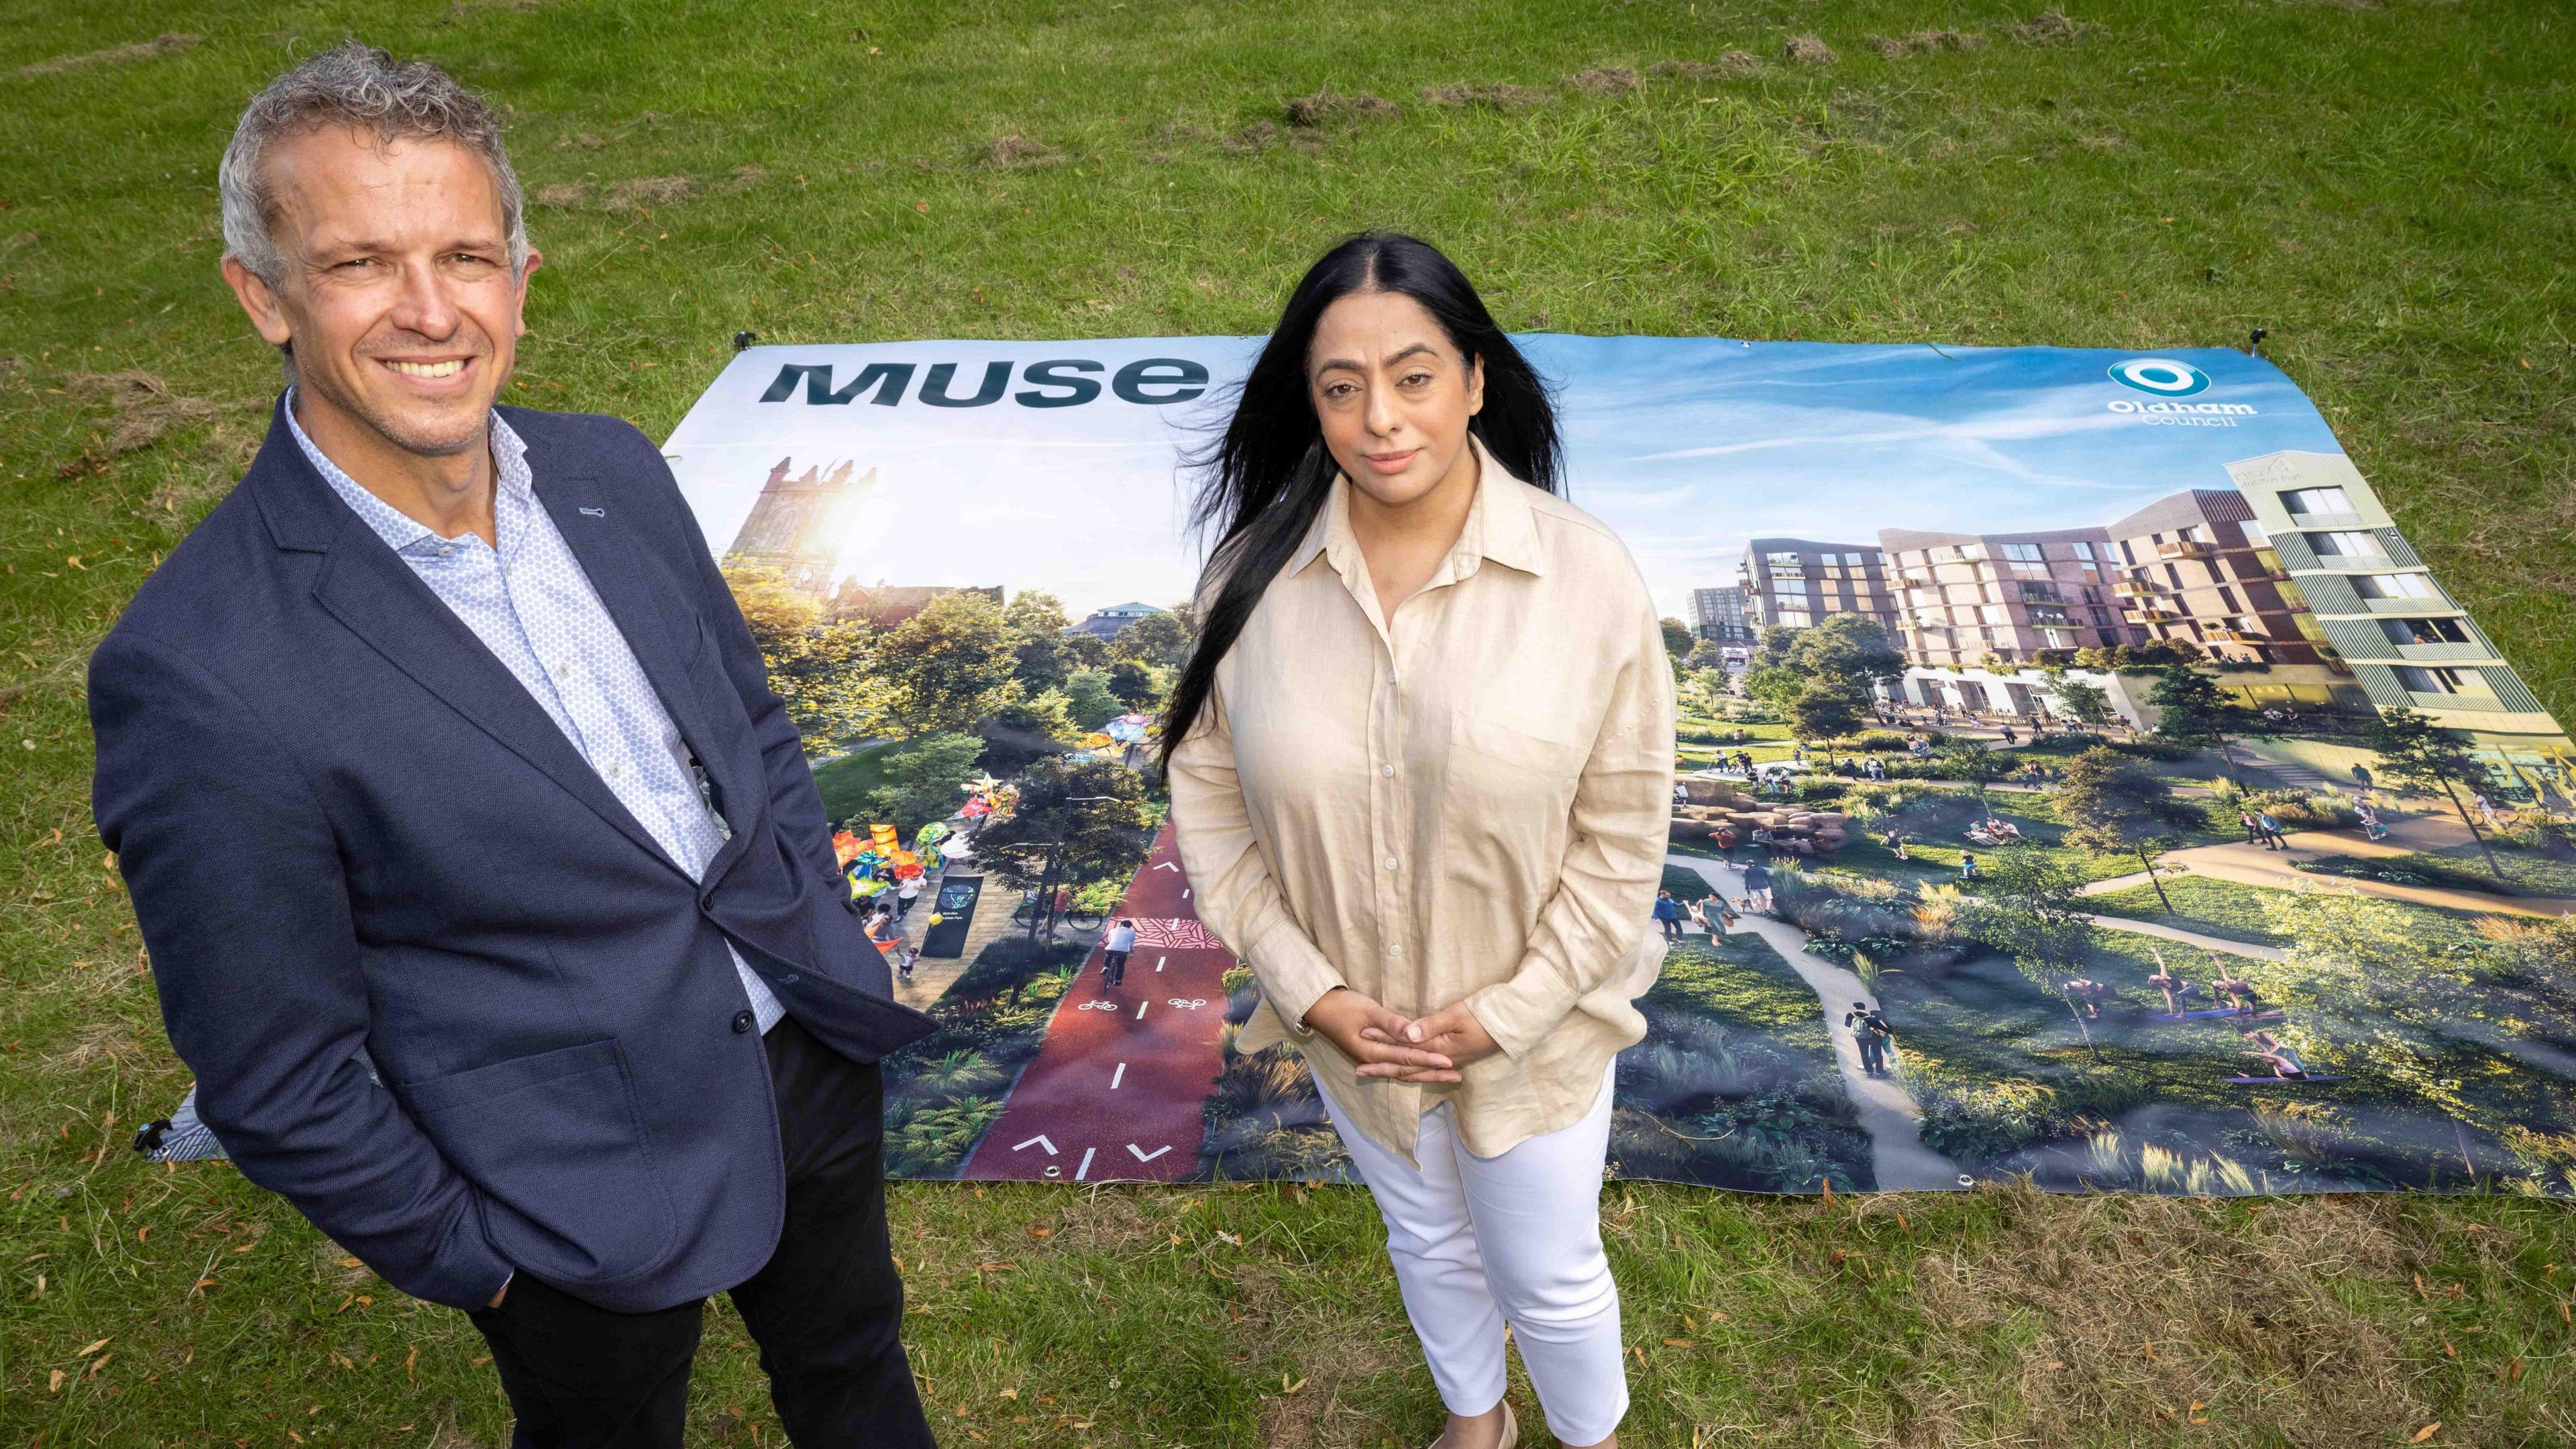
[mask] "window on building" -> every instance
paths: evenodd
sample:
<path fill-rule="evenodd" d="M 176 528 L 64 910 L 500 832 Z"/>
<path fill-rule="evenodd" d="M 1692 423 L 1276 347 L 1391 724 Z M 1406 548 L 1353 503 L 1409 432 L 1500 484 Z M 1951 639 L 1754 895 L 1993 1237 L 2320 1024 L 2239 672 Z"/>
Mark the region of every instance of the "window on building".
<path fill-rule="evenodd" d="M 2104 647 L 2116 647 L 2124 642 L 2116 629 L 2105 628 L 2098 631 L 2100 644 Z"/>
<path fill-rule="evenodd" d="M 2112 623 L 2110 612 L 2107 608 L 2095 607 L 2089 610 L 2091 621 L 2095 626 L 2106 626 Z"/>
<path fill-rule="evenodd" d="M 1985 560 L 1988 556 L 1985 546 L 1981 543 L 1972 543 L 1958 547 L 1958 557 L 1967 560 Z"/>
<path fill-rule="evenodd" d="M 2133 545 L 2128 541 L 2123 540 L 2119 546 L 2121 560 L 2133 567 L 2137 561 L 2137 556 Z"/>
<path fill-rule="evenodd" d="M 2241 521 L 2238 526 L 2242 535 L 2244 546 L 2258 548 L 2268 547 L 2270 541 L 2267 533 L 2260 524 L 2252 521 Z"/>
<path fill-rule="evenodd" d="M 1783 596 L 1802 596 L 1808 591 L 1804 578 L 1782 577 L 1773 581 L 1774 592 Z M 1794 601 L 1803 604 L 1803 598 Z"/>
<path fill-rule="evenodd" d="M 2101 602 L 2100 593 L 2097 587 L 2082 587 L 2082 601 L 2087 604 L 2097 604 Z"/>
<path fill-rule="evenodd" d="M 1773 572 L 1796 574 L 1803 572 L 1800 556 L 1794 552 L 1770 552 L 1765 554 L 1764 562 Z"/>
<path fill-rule="evenodd" d="M 2427 576 L 2415 573 L 2398 574 L 2366 574 L 2353 576 L 2349 582 L 2363 598 L 2386 599 L 2440 598 Z"/>
<path fill-rule="evenodd" d="M 2375 535 L 2360 531 L 2313 532 L 2305 535 L 2313 549 L 2320 557 L 2339 557 L 2369 559 L 2384 559 L 2387 555 Z"/>
<path fill-rule="evenodd" d="M 2002 555 L 2006 560 L 2027 561 L 2037 561 L 2043 558 L 2041 546 L 2033 543 L 2008 543 L 2001 544 Z"/>
<path fill-rule="evenodd" d="M 2242 606 L 2232 591 L 2222 586 L 2217 591 L 2223 608 L 2231 613 L 2241 612 Z"/>
<path fill-rule="evenodd" d="M 2072 542 L 2070 546 L 2074 557 L 2086 560 L 2096 559 L 2095 546 L 2091 541 L 2083 540 L 2077 540 Z"/>
<path fill-rule="evenodd" d="M 2466 644 L 2472 641 L 2461 620 L 2454 618 L 2426 617 L 2422 618 L 2386 618 L 2378 621 L 2381 630 L 2391 643 L 2403 646 L 2437 644 Z"/>
<path fill-rule="evenodd" d="M 1843 557 L 1844 562 L 1848 567 L 1858 568 L 1866 566 L 1864 554 L 1856 553 L 1846 553 Z"/>
<path fill-rule="evenodd" d="M 2346 514 L 2354 512 L 2347 491 L 2339 487 L 2319 487 L 2286 491 L 2280 495 L 2286 510 L 2294 515 L 2325 514 Z"/>
<path fill-rule="evenodd" d="M 1791 628 L 1805 628 L 1811 624 L 1811 616 L 1806 610 L 1802 609 L 1784 609 L 1779 613 L 1778 624 Z"/>
<path fill-rule="evenodd" d="M 2394 667 L 2394 672 L 2403 686 L 2411 692 L 2421 694 L 2489 694 L 2483 681 L 2463 669 L 2401 665 Z"/>
<path fill-rule="evenodd" d="M 2058 603 L 2063 601 L 2054 583 L 2035 582 L 2027 582 L 2020 585 L 2020 595 L 2025 602 L 2039 602 Z"/>

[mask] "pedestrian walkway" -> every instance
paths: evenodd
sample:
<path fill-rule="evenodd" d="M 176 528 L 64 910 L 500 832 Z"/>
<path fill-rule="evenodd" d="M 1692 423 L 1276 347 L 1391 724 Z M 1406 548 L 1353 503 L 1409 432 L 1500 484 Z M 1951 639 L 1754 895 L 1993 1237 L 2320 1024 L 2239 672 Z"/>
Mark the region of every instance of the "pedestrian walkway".
<path fill-rule="evenodd" d="M 1098 944 L 1086 955 L 1081 974 L 1059 1002 L 1038 1054 L 1015 1083 L 999 1116 L 973 1150 L 959 1176 L 979 1180 L 1183 1180 L 1198 1174 L 1204 1107 L 1222 1062 L 1219 1045 L 1228 997 L 1221 978 L 1235 959 L 1196 917 L 1168 821 L 1133 878 L 1116 914 L 1136 918 L 1140 936 L 1120 988 L 1102 986 Z"/>
<path fill-rule="evenodd" d="M 1739 918 L 1737 932 L 1751 931 L 1777 951 L 1816 995 L 1847 1094 L 1872 1145 L 1873 1174 L 1878 1191 L 1955 1190 L 1966 1185 L 1957 1163 L 1921 1143 L 1921 1109 L 1898 1077 L 1872 1078 L 1861 1070 L 1858 1044 L 1843 1019 L 1853 1001 L 1876 998 L 1855 973 L 1808 950 L 1806 934 L 1794 925 L 1749 912 Z M 1668 852 L 1665 864 L 1689 869 L 1730 899 L 1744 893 L 1740 868 L 1698 857 Z"/>

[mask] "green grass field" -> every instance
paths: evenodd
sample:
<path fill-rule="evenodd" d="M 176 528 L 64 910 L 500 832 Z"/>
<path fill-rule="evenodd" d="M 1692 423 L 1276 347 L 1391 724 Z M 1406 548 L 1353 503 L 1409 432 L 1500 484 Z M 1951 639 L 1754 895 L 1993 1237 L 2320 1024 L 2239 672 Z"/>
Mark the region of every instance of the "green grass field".
<path fill-rule="evenodd" d="M 2030 5 L 1566 0 L 1418 8 L 1281 3 L 645 5 L 623 0 L 245 3 L 26 0 L 0 16 L 0 738 L 13 762 L 0 819 L 0 1443 L 49 1445 L 496 1445 L 507 1414 L 462 1317 L 404 1300 L 228 1169 L 139 1167 L 122 1144 L 187 1084 L 163 1037 L 129 913 L 89 823 L 83 662 L 138 581 L 239 475 L 278 375 L 218 282 L 213 166 L 243 99 L 292 59 L 351 34 L 442 61 L 505 107 L 543 265 L 514 401 L 622 414 L 665 436 L 747 327 L 769 341 L 1260 332 L 1307 261 L 1356 226 L 1409 227 L 1453 250 L 1515 329 L 2162 348 L 2242 342 L 2249 328 L 2315 400 L 2422 551 L 2562 717 L 2576 702 L 2576 429 L 2569 426 L 2576 16 L 2512 0 L 2077 4 L 2075 25 L 2036 22 Z M 1619 1185 L 1605 1203 L 1635 1357 L 1629 1444 L 2512 1445 L 2576 1442 L 2575 1223 L 2561 1203 L 2400 1198 L 2211 1203 L 2027 1195 L 1806 1201 Z M 1416 1446 L 1438 1427 L 1364 1197 L 1344 1189 L 1004 1190 L 918 1184 L 893 1193 L 894 1227 L 916 1296 L 909 1341 L 949 1444 Z M 695 1443 L 780 1443 L 740 1324 L 718 1309 L 697 1372 Z M 1324 89 L 1390 98 L 1401 116 L 1291 126 L 1287 102 Z M 1434 104 L 1425 86 L 1527 86 L 1514 108 Z M 1933 27 L 1979 33 L 1980 47 L 1873 44 Z M 1833 63 L 1785 61 L 1793 35 L 1820 37 Z"/>

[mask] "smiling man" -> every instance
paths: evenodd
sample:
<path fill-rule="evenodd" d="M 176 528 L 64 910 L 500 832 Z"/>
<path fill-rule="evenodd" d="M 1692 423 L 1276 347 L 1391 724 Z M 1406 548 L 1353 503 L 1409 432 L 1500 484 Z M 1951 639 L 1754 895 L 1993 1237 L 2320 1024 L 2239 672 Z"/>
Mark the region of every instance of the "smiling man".
<path fill-rule="evenodd" d="M 198 1111 L 243 1169 L 402 1290 L 472 1313 L 518 1416 L 518 1445 L 678 1446 L 704 1297 L 728 1291 L 758 1344 L 784 1427 L 797 1445 L 932 1443 L 897 1334 L 903 1297 L 884 1225 L 878 1057 L 927 1032 L 929 1020 L 892 1002 L 887 970 L 842 887 L 818 791 L 748 630 L 654 444 L 622 421 L 493 406 L 510 376 L 536 256 L 495 117 L 440 70 L 351 43 L 309 59 L 252 100 L 221 163 L 225 276 L 260 335 L 285 353 L 289 380 L 249 474 L 144 584 L 91 663 L 97 822 L 129 885 L 174 1047 L 199 1075 Z"/>

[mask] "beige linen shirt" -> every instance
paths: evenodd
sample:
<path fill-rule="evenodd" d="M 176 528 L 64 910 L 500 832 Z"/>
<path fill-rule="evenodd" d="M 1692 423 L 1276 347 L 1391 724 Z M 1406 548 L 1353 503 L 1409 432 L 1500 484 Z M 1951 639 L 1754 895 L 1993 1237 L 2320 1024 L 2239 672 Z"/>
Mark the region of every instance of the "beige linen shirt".
<path fill-rule="evenodd" d="M 1649 919 L 1665 853 L 1674 762 L 1673 682 L 1655 609 L 1625 545 L 1587 513 L 1510 475 L 1477 443 L 1481 479 L 1459 538 L 1426 585 L 1385 618 L 1349 523 L 1349 479 L 1336 477 L 1327 504 L 1220 662 L 1207 706 L 1171 757 L 1171 816 L 1199 918 L 1253 970 L 1264 998 L 1238 1042 L 1246 1053 L 1289 1039 L 1369 1137 L 1410 1160 L 1420 1113 L 1448 1099 L 1467 1150 L 1484 1157 L 1581 1120 L 1595 1102 L 1610 1057 L 1645 1033 L 1632 999 L 1652 986 L 1665 950 Z M 1297 1022 L 1334 985 L 1356 990 L 1411 1018 L 1464 1001 L 1502 1049 L 1444 1085 L 1357 1078 L 1354 1060 Z"/>

